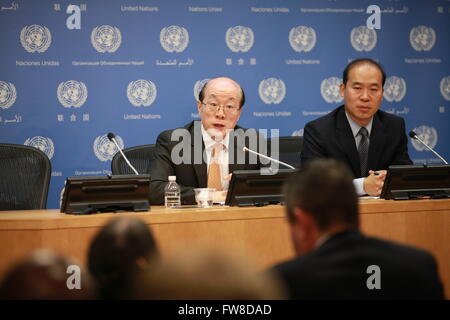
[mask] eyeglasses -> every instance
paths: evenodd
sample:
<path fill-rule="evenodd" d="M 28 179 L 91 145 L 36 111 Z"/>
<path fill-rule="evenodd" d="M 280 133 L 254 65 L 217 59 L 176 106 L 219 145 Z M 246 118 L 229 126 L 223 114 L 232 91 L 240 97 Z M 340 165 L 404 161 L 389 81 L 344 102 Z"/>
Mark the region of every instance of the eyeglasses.
<path fill-rule="evenodd" d="M 225 106 L 217 104 L 218 103 L 206 103 L 202 102 L 202 103 L 206 108 L 206 110 L 212 113 L 214 113 L 218 112 L 221 107 L 225 114 L 229 114 L 233 115 L 237 114 L 240 109 L 240 107 L 238 107 L 231 105 L 225 105 Z"/>

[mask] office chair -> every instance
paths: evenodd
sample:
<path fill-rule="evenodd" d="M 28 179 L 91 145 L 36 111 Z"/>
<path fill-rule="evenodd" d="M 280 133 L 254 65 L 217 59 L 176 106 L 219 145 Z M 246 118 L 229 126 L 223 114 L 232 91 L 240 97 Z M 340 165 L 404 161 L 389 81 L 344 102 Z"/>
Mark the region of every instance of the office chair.
<path fill-rule="evenodd" d="M 136 169 L 140 174 L 147 174 L 149 166 L 152 160 L 154 155 L 155 146 L 153 143 L 148 145 L 144 145 L 127 148 L 123 150 L 123 152 L 130 162 Z M 113 175 L 117 175 L 134 174 L 134 172 L 127 164 L 121 153 L 117 152 L 114 156 L 111 163 L 111 169 Z"/>
<path fill-rule="evenodd" d="M 49 185 L 51 176 L 51 164 L 49 159 L 45 153 L 34 147 L 22 145 L 0 143 L 0 210 L 17 210 L 40 209 L 45 209 L 47 201 Z"/>
<path fill-rule="evenodd" d="M 301 167 L 300 166 L 300 156 L 302 148 L 303 140 L 303 136 L 278 136 L 279 142 L 279 154 L 277 158 L 274 154 L 272 156 L 297 168 Z M 268 138 L 268 148 L 269 154 L 271 151 L 271 145 L 274 138 Z"/>

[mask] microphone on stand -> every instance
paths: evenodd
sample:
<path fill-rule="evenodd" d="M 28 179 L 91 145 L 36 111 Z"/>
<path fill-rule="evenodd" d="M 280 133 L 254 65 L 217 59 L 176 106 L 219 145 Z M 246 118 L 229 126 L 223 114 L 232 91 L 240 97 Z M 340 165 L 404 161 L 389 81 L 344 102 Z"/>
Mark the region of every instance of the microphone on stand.
<path fill-rule="evenodd" d="M 242 150 L 245 152 L 249 152 L 259 156 L 263 158 L 267 159 L 276 163 L 281 164 L 291 169 L 295 169 L 296 168 L 286 163 L 273 158 L 267 156 L 260 153 L 254 151 L 250 149 L 245 146 L 244 146 Z"/>
<path fill-rule="evenodd" d="M 431 151 L 438 157 L 446 164 L 448 164 L 448 162 L 441 156 L 424 142 L 424 141 L 421 140 L 414 131 L 410 131 L 409 134 L 410 137 L 418 141 Z"/>
<path fill-rule="evenodd" d="M 111 132 L 107 134 L 108 139 L 114 143 L 125 160 L 128 166 L 133 170 L 136 175 L 139 175 L 138 171 L 133 167 L 125 155 L 122 151 L 115 138 L 115 135 Z"/>

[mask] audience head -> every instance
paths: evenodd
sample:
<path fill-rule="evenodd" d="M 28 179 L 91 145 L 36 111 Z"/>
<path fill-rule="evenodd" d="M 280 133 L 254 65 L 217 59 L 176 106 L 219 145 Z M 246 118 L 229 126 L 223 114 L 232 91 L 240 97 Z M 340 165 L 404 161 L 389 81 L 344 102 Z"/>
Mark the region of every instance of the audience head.
<path fill-rule="evenodd" d="M 197 248 L 180 251 L 168 256 L 157 264 L 150 267 L 146 273 L 142 273 L 135 281 L 135 289 L 131 297 L 135 299 L 163 299 L 186 300 L 233 300 L 276 299 L 284 298 L 284 293 L 277 279 L 273 278 L 272 274 L 258 273 L 240 257 L 222 250 Z"/>
<path fill-rule="evenodd" d="M 318 239 L 327 234 L 331 234 L 348 229 L 357 228 L 359 224 L 358 211 L 358 200 L 349 169 L 343 164 L 335 160 L 329 159 L 319 159 L 308 162 L 306 166 L 289 179 L 284 187 L 287 216 L 291 229 L 291 234 L 296 252 L 301 255 L 313 250 Z"/>
<path fill-rule="evenodd" d="M 21 260 L 7 273 L 0 285 L 0 300 L 40 300 L 91 299 L 96 298 L 96 291 L 88 272 L 80 268 L 78 264 L 70 259 L 46 249 L 41 249 L 32 253 Z"/>
<path fill-rule="evenodd" d="M 93 277 L 97 280 L 100 292 L 102 298 L 113 299 L 119 298 L 126 293 L 127 287 L 130 280 L 135 274 L 144 268 L 153 261 L 157 255 L 157 250 L 154 238 L 150 232 L 149 227 L 142 221 L 136 218 L 128 217 L 120 217 L 112 220 L 96 235 L 91 245 L 88 256 L 89 267 Z"/>

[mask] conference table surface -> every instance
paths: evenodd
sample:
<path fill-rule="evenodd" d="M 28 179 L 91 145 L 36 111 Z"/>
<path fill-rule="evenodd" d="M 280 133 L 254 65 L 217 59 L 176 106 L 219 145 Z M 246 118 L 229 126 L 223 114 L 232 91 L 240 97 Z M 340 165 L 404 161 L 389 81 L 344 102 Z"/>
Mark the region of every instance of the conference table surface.
<path fill-rule="evenodd" d="M 131 216 L 140 218 L 149 226 L 155 236 L 160 250 L 163 255 L 179 250 L 186 246 L 206 246 L 231 250 L 247 257 L 256 269 L 263 269 L 293 257 L 294 253 L 290 238 L 289 228 L 285 218 L 284 207 L 280 205 L 270 205 L 262 207 L 238 207 L 216 206 L 209 208 L 198 208 L 190 206 L 174 209 L 154 206 L 147 212 L 104 213 L 89 215 L 72 215 L 61 213 L 57 210 L 32 210 L 0 211 L 0 278 L 20 258 L 38 248 L 48 248 L 75 258 L 82 264 L 86 263 L 90 242 L 97 232 L 111 219 L 118 216 Z M 359 199 L 360 227 L 365 234 L 399 242 L 428 250 L 435 256 L 438 262 L 440 275 L 445 288 L 446 298 L 450 298 L 450 199 L 432 199 L 398 201 L 377 199 Z"/>

